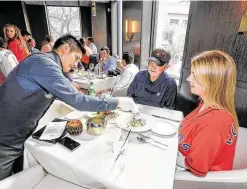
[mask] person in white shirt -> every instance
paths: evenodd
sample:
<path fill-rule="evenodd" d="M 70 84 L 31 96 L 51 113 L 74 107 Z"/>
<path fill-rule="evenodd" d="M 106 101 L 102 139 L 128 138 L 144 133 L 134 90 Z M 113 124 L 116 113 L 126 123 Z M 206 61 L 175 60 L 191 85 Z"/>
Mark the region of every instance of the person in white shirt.
<path fill-rule="evenodd" d="M 12 52 L 12 51 L 6 49 L 5 46 L 4 40 L 0 37 L 0 86 L 3 81 L 8 75 L 11 71 L 18 63 L 18 62 L 15 56 Z"/>
<path fill-rule="evenodd" d="M 98 52 L 97 51 L 97 47 L 95 46 L 93 37 L 88 37 L 86 43 L 87 46 L 91 49 L 93 54 L 97 54 Z"/>
<path fill-rule="evenodd" d="M 45 38 L 46 44 L 42 46 L 41 51 L 43 53 L 51 52 L 53 48 L 54 44 L 54 40 L 52 36 L 51 35 L 47 35 Z"/>
<path fill-rule="evenodd" d="M 122 61 L 117 61 L 118 69 L 121 70 L 121 75 L 118 82 L 114 88 L 112 89 L 115 91 L 116 91 L 129 86 L 133 80 L 134 80 L 135 76 L 139 71 L 138 67 L 134 64 L 134 54 L 131 52 L 123 52 L 122 59 Z"/>

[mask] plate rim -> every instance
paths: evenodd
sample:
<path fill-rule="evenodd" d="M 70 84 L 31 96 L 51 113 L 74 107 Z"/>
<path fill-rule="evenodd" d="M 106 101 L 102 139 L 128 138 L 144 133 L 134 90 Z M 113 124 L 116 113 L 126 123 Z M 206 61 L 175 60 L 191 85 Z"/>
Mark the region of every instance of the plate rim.
<path fill-rule="evenodd" d="M 174 128 L 174 132 L 170 134 L 163 134 L 156 132 L 153 130 L 156 126 L 153 126 L 151 129 L 152 132 L 158 135 L 165 136 L 171 136 L 177 133 L 177 130 L 175 125 L 169 124 L 169 122 L 166 123 L 171 127 Z M 164 120 L 160 120 L 158 121 L 167 122 Z"/>

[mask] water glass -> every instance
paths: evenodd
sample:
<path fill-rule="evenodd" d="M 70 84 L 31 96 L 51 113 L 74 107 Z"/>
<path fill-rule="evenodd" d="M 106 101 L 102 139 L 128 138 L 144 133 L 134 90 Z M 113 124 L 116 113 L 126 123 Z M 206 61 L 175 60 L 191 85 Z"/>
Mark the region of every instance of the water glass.
<path fill-rule="evenodd" d="M 91 72 L 94 70 L 94 64 L 93 63 L 89 63 L 89 68 Z"/>

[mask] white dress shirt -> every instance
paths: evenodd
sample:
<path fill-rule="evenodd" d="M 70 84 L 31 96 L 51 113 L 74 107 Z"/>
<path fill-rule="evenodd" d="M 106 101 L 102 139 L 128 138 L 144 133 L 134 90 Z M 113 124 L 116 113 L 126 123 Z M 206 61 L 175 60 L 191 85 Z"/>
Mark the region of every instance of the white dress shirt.
<path fill-rule="evenodd" d="M 6 78 L 7 77 L 11 70 L 17 65 L 18 65 L 18 62 L 15 56 L 12 52 L 12 51 L 4 49 L 0 51 L 0 70 L 3 74 Z"/>
<path fill-rule="evenodd" d="M 97 54 L 98 52 L 97 53 L 97 48 L 94 43 L 91 43 L 89 46 L 93 53 L 93 54 Z"/>
<path fill-rule="evenodd" d="M 126 66 L 122 72 L 122 73 L 117 84 L 114 88 L 114 92 L 115 91 L 119 90 L 130 85 L 133 80 L 134 80 L 135 76 L 139 71 L 138 67 L 134 64 L 130 64 Z"/>

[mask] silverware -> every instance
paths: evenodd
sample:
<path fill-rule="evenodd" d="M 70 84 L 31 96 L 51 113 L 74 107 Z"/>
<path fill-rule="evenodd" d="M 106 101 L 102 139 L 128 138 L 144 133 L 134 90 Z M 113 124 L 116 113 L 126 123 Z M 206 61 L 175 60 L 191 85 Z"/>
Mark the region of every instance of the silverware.
<path fill-rule="evenodd" d="M 124 147 L 129 136 L 131 131 L 131 129 L 130 129 L 124 142 L 120 149 L 120 150 L 115 160 L 115 164 L 116 162 L 120 156 L 120 154 L 121 156 L 124 150 Z"/>
<path fill-rule="evenodd" d="M 145 143 L 143 144 L 148 143 L 163 150 L 167 150 L 164 148 L 163 148 L 152 142 L 148 141 L 141 137 L 137 137 L 137 140 L 141 143 Z"/>
<path fill-rule="evenodd" d="M 152 114 L 153 117 L 155 117 L 167 120 L 180 123 L 181 121 L 169 118 L 167 118 L 165 117 Z"/>
<path fill-rule="evenodd" d="M 147 136 L 143 135 L 144 134 L 139 134 L 138 136 L 143 139 L 146 140 L 146 139 L 151 140 L 167 147 L 169 146 L 165 144 L 160 142 L 159 141 Z"/>

